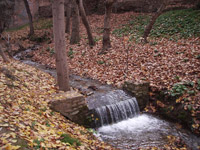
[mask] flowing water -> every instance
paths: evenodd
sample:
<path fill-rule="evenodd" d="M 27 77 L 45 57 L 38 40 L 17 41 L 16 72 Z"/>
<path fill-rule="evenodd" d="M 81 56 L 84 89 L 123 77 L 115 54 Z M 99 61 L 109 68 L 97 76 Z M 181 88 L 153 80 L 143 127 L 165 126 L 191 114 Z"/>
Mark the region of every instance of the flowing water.
<path fill-rule="evenodd" d="M 109 143 L 115 147 L 125 150 L 132 150 L 142 147 L 156 146 L 157 147 L 163 148 L 164 145 L 168 143 L 167 136 L 171 135 L 179 137 L 190 147 L 195 150 L 200 144 L 200 138 L 193 135 L 188 131 L 181 129 L 176 128 L 175 124 L 165 121 L 157 117 L 147 114 L 140 114 L 139 108 L 136 99 L 128 95 L 122 90 L 116 90 L 109 92 L 105 95 L 103 95 L 98 99 L 100 100 L 102 99 L 109 104 L 103 106 L 95 108 L 96 115 L 98 119 L 96 119 L 96 126 L 100 128 L 97 129 L 97 136 L 102 140 Z"/>
<path fill-rule="evenodd" d="M 114 124 L 108 125 L 103 126 L 97 129 L 97 136 L 102 140 L 109 143 L 115 147 L 119 148 L 123 150 L 132 150 L 136 149 L 140 147 L 146 147 L 153 146 L 160 147 L 162 150 L 163 145 L 167 144 L 167 137 L 168 135 L 172 135 L 177 136 L 184 140 L 185 143 L 194 150 L 197 150 L 198 145 L 200 145 L 200 138 L 197 137 L 193 135 L 188 131 L 181 129 L 177 129 L 173 123 L 170 123 L 158 118 L 151 115 L 145 114 L 143 114 Z"/>
<path fill-rule="evenodd" d="M 82 78 L 78 76 L 70 76 L 70 82 L 71 86 L 80 89 L 89 93 L 92 91 L 89 87 L 98 87 L 97 91 L 96 91 L 91 95 L 86 98 L 86 100 L 90 109 L 95 109 L 97 117 L 96 125 L 98 127 L 96 136 L 102 140 L 109 143 L 115 147 L 119 148 L 123 150 L 133 150 L 139 147 L 143 147 L 156 146 L 162 148 L 167 142 L 167 136 L 172 135 L 177 136 L 184 140 L 186 144 L 194 150 L 198 150 L 197 146 L 200 146 L 200 138 L 195 136 L 190 132 L 186 130 L 176 128 L 175 124 L 166 121 L 154 116 L 147 114 L 140 114 L 138 105 L 136 99 L 128 95 L 122 90 L 117 90 L 114 88 L 107 85 L 101 85 L 100 83 L 90 79 Z M 42 65 L 27 59 L 25 60 L 21 60 L 22 62 L 40 69 L 56 77 L 56 71 L 53 69 L 49 69 Z M 32 50 L 26 50 L 25 52 L 21 52 L 17 54 L 14 58 L 20 61 L 21 53 L 28 53 Z"/>
<path fill-rule="evenodd" d="M 115 104 L 103 106 L 99 108 L 96 108 L 95 110 L 99 119 L 100 126 L 109 124 L 119 122 L 119 121 L 134 117 L 135 116 L 139 114 L 139 108 L 137 102 L 135 98 L 134 98 L 119 102 Z M 136 108 L 138 109 L 135 109 Z"/>

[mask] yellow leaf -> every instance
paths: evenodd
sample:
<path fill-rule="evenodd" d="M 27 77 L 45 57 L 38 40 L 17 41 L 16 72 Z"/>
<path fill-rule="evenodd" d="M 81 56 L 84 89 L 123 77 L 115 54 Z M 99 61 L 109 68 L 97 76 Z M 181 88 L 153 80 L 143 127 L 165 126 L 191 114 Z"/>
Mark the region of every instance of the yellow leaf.
<path fill-rule="evenodd" d="M 16 150 L 20 148 L 22 146 L 14 146 L 9 143 L 8 143 L 5 148 L 5 150 Z"/>
<path fill-rule="evenodd" d="M 157 101 L 157 105 L 163 108 L 164 106 L 165 108 L 165 103 L 164 105 L 161 101 Z"/>
<path fill-rule="evenodd" d="M 18 141 L 14 139 L 10 141 L 13 143 L 16 143 Z"/>
<path fill-rule="evenodd" d="M 9 134 L 13 137 L 11 138 L 16 138 L 16 134 L 13 132 Z"/>
<path fill-rule="evenodd" d="M 42 147 L 45 147 L 45 144 L 43 142 L 39 145 Z"/>
<path fill-rule="evenodd" d="M 8 127 L 10 125 L 6 123 L 4 124 L 0 124 L 1 127 Z"/>
<path fill-rule="evenodd" d="M 58 131 L 57 134 L 62 135 L 60 134 L 64 134 L 60 131 Z"/>
<path fill-rule="evenodd" d="M 180 103 L 182 99 L 181 97 L 177 99 L 176 98 L 176 103 Z"/>

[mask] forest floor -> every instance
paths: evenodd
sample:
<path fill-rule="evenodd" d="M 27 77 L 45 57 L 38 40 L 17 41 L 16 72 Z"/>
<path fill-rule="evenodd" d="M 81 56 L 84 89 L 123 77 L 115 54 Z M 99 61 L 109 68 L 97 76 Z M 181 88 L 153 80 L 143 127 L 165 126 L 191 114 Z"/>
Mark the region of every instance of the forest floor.
<path fill-rule="evenodd" d="M 83 150 L 90 149 L 108 149 L 108 150 L 112 149 L 110 146 L 101 142 L 94 137 L 92 132 L 70 121 L 65 118 L 59 113 L 53 111 L 49 108 L 48 104 L 48 100 L 50 100 L 53 93 L 57 93 L 58 91 L 55 84 L 56 84 L 55 79 L 48 74 L 41 71 L 30 66 L 23 64 L 18 61 L 12 60 L 8 63 L 4 63 L 0 57 L 0 67 L 1 71 L 0 76 L 0 95 L 1 99 L 0 104 L 0 149 L 10 150 L 19 149 L 25 150 L 26 149 L 70 149 L 68 150 L 77 149 Z"/>
<path fill-rule="evenodd" d="M 66 34 L 67 42 L 67 50 L 69 66 L 71 73 L 99 80 L 103 83 L 111 84 L 118 87 L 122 86 L 124 81 L 131 80 L 135 82 L 141 82 L 146 81 L 150 82 L 151 91 L 150 96 L 154 96 L 157 91 L 164 91 L 174 99 L 174 104 L 172 109 L 176 109 L 176 104 L 182 104 L 185 111 L 191 115 L 192 121 L 189 128 L 196 134 L 200 134 L 200 59 L 200 10 L 187 10 L 171 11 L 160 16 L 152 31 L 149 39 L 149 43 L 145 44 L 141 43 L 141 36 L 145 26 L 149 22 L 150 14 L 135 13 L 131 12 L 122 14 L 113 14 L 112 19 L 112 26 L 111 37 L 112 47 L 106 54 L 102 55 L 97 54 L 101 51 L 102 46 L 103 16 L 93 15 L 88 17 L 96 43 L 92 49 L 88 44 L 87 36 L 83 25 L 80 26 L 81 39 L 79 43 L 74 45 L 69 45 L 69 35 Z M 53 39 L 52 23 L 52 19 L 42 19 L 34 23 L 35 29 L 35 35 L 28 39 L 28 27 L 26 26 L 21 29 L 5 32 L 4 36 L 9 33 L 11 40 L 13 53 L 23 48 L 26 49 L 37 44 L 41 45 L 38 49 L 33 51 L 28 57 L 51 68 L 55 68 L 55 55 Z M 150 105 L 144 110 L 156 113 L 157 106 L 164 107 L 167 105 L 160 99 L 154 99 L 153 103 L 158 105 Z M 28 69 L 30 67 L 25 67 L 21 64 L 11 62 L 10 64 L 6 64 L 6 67 L 16 67 L 21 66 Z M 53 88 L 53 81 L 46 80 L 44 84 L 49 83 L 46 86 Z M 21 130 L 27 127 L 16 122 Z M 35 145 L 39 143 L 45 143 L 38 138 Z M 1 80 L 2 84 L 7 86 L 6 89 L 9 89 L 10 83 L 7 85 Z M 18 135 L 27 137 L 33 132 L 24 135 L 20 135 L 20 129 Z M 69 128 L 75 125 L 70 121 Z M 17 84 L 11 86 L 23 88 Z M 1 111 L 7 110 L 2 105 Z M 86 146 L 90 141 L 86 142 L 82 139 Z M 39 80 L 36 74 L 34 80 Z M 3 90 L 6 92 L 11 92 L 11 90 Z M 78 133 L 75 137 L 79 139 Z M 38 98 L 33 98 L 34 102 Z M 29 105 L 34 110 L 34 106 Z M 46 122 L 41 122 L 43 126 Z M 99 143 L 99 148 L 103 145 Z M 28 74 L 29 70 L 24 72 Z M 33 104 L 32 101 L 27 103 Z M 92 140 L 93 143 L 98 142 Z M 31 125 L 36 123 L 31 122 Z M 39 96 L 34 94 L 32 96 Z M 7 98 L 11 100 L 8 95 Z M 33 134 L 34 138 L 37 136 Z M 16 102 L 20 104 L 22 102 Z M 6 97 L 5 93 L 3 95 Z M 12 104 L 10 104 L 12 109 Z M 42 119 L 41 121 L 46 121 Z M 64 132 L 61 127 L 62 132 Z"/>

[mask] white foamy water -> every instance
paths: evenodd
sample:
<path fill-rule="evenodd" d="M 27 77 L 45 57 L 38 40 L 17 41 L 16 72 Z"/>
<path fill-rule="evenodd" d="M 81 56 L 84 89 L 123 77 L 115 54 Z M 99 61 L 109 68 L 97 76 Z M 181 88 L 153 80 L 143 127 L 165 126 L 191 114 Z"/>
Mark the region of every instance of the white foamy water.
<path fill-rule="evenodd" d="M 100 127 L 97 131 L 98 133 L 98 137 L 100 137 L 103 141 L 107 142 L 116 147 L 124 150 L 133 149 L 137 149 L 138 147 L 157 146 L 161 148 L 162 148 L 163 145 L 167 143 L 167 136 L 169 135 L 173 135 L 181 137 L 186 143 L 192 147 L 197 147 L 198 144 L 200 145 L 200 139 L 192 135 L 190 135 L 190 133 L 185 131 L 181 131 L 175 128 L 174 124 L 165 121 L 152 116 L 150 115 L 144 114 L 133 118 L 119 122 L 115 124 Z M 199 143 L 197 144 L 198 141 Z"/>

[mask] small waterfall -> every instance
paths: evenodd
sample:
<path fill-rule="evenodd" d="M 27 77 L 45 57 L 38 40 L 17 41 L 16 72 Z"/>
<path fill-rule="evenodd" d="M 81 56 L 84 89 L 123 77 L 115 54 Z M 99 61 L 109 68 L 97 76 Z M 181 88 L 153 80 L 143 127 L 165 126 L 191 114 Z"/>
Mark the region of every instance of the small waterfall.
<path fill-rule="evenodd" d="M 97 117 L 96 121 L 95 122 L 96 126 L 101 126 L 114 123 L 131 118 L 139 114 L 140 111 L 138 105 L 136 98 L 130 98 L 123 101 L 121 101 L 117 103 L 104 106 L 96 108 L 95 110 Z"/>

